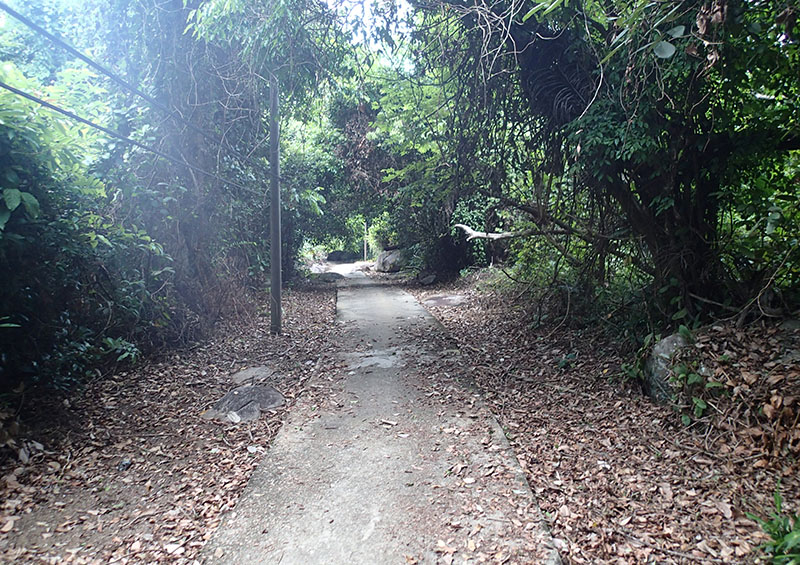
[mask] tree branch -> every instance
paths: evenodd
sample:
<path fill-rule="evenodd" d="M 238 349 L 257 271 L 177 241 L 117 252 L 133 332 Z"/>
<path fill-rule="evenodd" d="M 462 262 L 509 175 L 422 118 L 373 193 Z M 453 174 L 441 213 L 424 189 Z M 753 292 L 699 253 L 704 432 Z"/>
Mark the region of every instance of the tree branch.
<path fill-rule="evenodd" d="M 555 247 L 570 264 L 577 266 L 581 265 L 580 261 L 569 253 L 565 246 L 552 237 L 554 235 L 566 235 L 570 233 L 562 230 L 548 230 L 532 229 L 515 232 L 499 232 L 495 233 L 485 232 L 479 232 L 463 224 L 457 224 L 454 226 L 463 230 L 467 236 L 467 241 L 474 239 L 480 239 L 497 240 L 538 235 L 546 237 L 549 243 Z"/>
<path fill-rule="evenodd" d="M 485 239 L 494 241 L 498 240 L 537 235 L 567 235 L 569 232 L 561 230 L 553 230 L 547 231 L 535 229 L 524 230 L 515 232 L 479 232 L 463 224 L 455 224 L 455 227 L 462 229 L 467 237 L 467 242 L 476 239 Z"/>

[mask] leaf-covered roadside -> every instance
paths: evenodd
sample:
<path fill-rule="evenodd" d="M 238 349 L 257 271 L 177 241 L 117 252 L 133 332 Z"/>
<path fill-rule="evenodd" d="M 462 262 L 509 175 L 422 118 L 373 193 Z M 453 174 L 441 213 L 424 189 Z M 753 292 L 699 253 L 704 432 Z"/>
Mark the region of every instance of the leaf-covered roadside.
<path fill-rule="evenodd" d="M 226 510 L 234 506 L 250 475 L 279 429 L 286 410 L 280 410 L 247 425 L 220 425 L 200 418 L 201 412 L 235 386 L 229 376 L 242 368 L 265 365 L 276 370 L 273 385 L 286 396 L 289 408 L 303 392 L 310 376 L 335 369 L 335 294 L 332 289 L 297 289 L 285 294 L 284 334 L 270 337 L 267 311 L 250 320 L 227 324 L 217 337 L 194 348 L 98 381 L 62 405 L 37 406 L 21 447 L 30 460 L 23 464 L 17 452 L 3 451 L 0 466 L 2 507 L 0 513 L 0 561 L 20 563 L 62 562 L 83 563 L 136 562 L 192 562 Z"/>
<path fill-rule="evenodd" d="M 519 459 L 559 542 L 562 555 L 570 563 L 632 563 L 753 562 L 759 558 L 758 546 L 768 539 L 746 513 L 767 517 L 774 509 L 773 494 L 779 483 L 786 511 L 796 512 L 800 494 L 796 448 L 777 426 L 791 419 L 796 428 L 798 407 L 792 391 L 798 391 L 798 360 L 776 356 L 779 340 L 786 340 L 797 351 L 799 332 L 758 325 L 738 330 L 724 323 L 699 333 L 691 352 L 733 392 L 733 400 L 713 401 L 704 416 L 687 428 L 675 410 L 651 403 L 632 383 L 621 381 L 619 346 L 597 331 L 563 326 L 532 329 L 527 311 L 514 298 L 516 294 L 478 292 L 471 287 L 439 288 L 417 293 L 422 299 L 434 294 L 459 292 L 467 301 L 457 306 L 428 306 L 472 358 L 468 370 L 487 396 L 488 402 L 515 447 Z M 780 410 L 768 411 L 778 403 L 771 392 L 777 380 L 781 382 Z"/>

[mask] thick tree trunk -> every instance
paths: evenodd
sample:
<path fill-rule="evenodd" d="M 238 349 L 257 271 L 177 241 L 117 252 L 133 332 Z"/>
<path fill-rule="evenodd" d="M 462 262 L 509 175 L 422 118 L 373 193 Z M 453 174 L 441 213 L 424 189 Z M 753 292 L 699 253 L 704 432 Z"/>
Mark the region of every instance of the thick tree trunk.
<path fill-rule="evenodd" d="M 624 181 L 617 175 L 618 181 L 605 190 L 618 202 L 635 235 L 641 238 L 650 256 L 653 266 L 653 293 L 662 310 L 669 316 L 685 308 L 688 314 L 698 314 L 701 308 L 694 297 L 719 302 L 727 287 L 716 246 L 718 204 L 713 194 L 718 188 L 718 181 L 706 180 L 693 176 L 689 179 L 659 178 L 647 181 L 648 175 L 644 174 L 630 183 Z M 672 203 L 661 204 L 670 198 Z"/>

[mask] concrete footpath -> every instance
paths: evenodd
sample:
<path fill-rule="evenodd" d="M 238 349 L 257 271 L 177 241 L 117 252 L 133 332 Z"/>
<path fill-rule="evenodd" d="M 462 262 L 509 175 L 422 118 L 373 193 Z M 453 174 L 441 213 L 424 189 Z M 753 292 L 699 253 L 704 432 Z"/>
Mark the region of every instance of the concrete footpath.
<path fill-rule="evenodd" d="M 455 352 L 436 352 L 414 335 L 441 331 L 436 322 L 412 296 L 392 286 L 374 285 L 360 273 L 355 273 L 339 289 L 337 305 L 339 319 L 346 331 L 341 351 L 348 366 L 333 383 L 324 374 L 310 385 L 319 390 L 329 386 L 331 402 L 319 402 L 318 394 L 301 397 L 251 479 L 236 508 L 227 515 L 201 555 L 204 563 L 255 564 L 305 564 L 521 563 L 560 563 L 549 534 L 544 529 L 538 507 L 501 429 L 483 405 L 478 394 L 465 386 L 450 384 L 446 403 L 429 390 L 436 387 L 435 371 L 437 355 L 459 355 Z M 429 367 L 424 376 L 419 367 Z"/>

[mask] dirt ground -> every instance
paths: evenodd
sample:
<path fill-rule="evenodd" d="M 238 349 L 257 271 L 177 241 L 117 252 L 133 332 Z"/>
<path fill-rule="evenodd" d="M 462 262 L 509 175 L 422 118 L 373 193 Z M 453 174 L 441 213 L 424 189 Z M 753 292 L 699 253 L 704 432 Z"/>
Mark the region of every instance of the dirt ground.
<path fill-rule="evenodd" d="M 729 320 L 701 329 L 687 355 L 701 359 L 722 385 L 703 416 L 684 426 L 679 411 L 655 404 L 643 396 L 639 384 L 623 377 L 618 345 L 591 328 L 574 328 L 560 319 L 552 326 L 533 327 L 533 316 L 515 291 L 475 290 L 476 278 L 455 284 L 412 289 L 449 331 L 458 348 L 470 353 L 470 365 L 462 368 L 474 377 L 511 441 L 567 563 L 745 563 L 764 562 L 758 546 L 768 539 L 746 512 L 765 517 L 774 510 L 773 495 L 779 484 L 786 511 L 797 512 L 800 501 L 798 402 L 800 395 L 799 330 L 780 329 L 776 321 L 760 321 L 742 330 Z"/>

